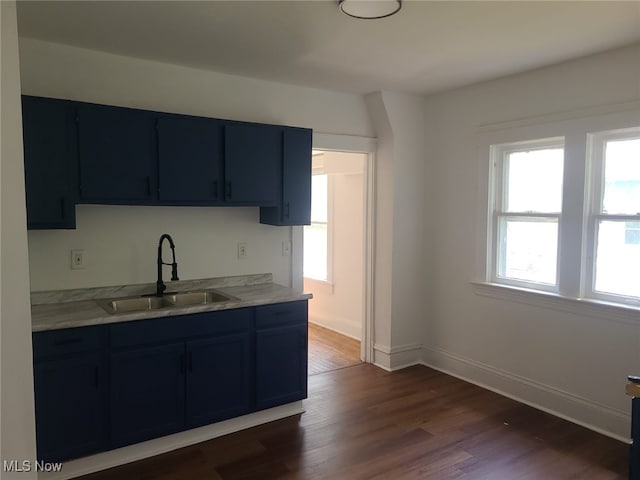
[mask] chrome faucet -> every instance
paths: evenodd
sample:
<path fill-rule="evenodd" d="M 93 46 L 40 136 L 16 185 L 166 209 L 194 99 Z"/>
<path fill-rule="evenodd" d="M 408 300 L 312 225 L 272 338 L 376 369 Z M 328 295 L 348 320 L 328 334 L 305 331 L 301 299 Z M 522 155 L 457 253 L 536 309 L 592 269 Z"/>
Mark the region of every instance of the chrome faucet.
<path fill-rule="evenodd" d="M 162 278 L 162 265 L 171 265 L 172 269 L 172 275 L 171 280 L 175 281 L 179 280 L 177 270 L 177 266 L 175 254 L 175 246 L 172 237 L 168 234 L 165 233 L 160 237 L 158 245 L 157 262 L 157 283 L 156 296 L 161 297 L 166 287 Z M 172 253 L 172 263 L 164 263 L 162 259 L 162 247 L 164 239 L 168 240 Z"/>

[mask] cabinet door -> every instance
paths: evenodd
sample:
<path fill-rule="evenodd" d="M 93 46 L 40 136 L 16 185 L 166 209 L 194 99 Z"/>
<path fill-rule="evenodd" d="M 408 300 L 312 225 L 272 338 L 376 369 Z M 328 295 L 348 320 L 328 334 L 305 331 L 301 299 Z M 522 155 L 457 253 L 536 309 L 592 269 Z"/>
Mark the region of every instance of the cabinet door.
<path fill-rule="evenodd" d="M 82 201 L 91 203 L 142 204 L 154 203 L 157 196 L 156 155 L 156 139 L 154 114 L 150 112 L 107 106 L 84 104 L 78 104 L 77 109 L 80 173 L 80 195 Z"/>
<path fill-rule="evenodd" d="M 249 332 L 203 340 L 187 342 L 187 427 L 194 427 L 226 419 L 248 413 L 251 408 L 252 383 L 251 366 L 251 338 Z"/>
<path fill-rule="evenodd" d="M 256 331 L 256 408 L 263 409 L 307 398 L 307 324 L 260 330 Z"/>
<path fill-rule="evenodd" d="M 105 450 L 107 445 L 106 404 L 106 369 L 102 354 L 85 354 L 78 357 L 37 362 L 34 366 L 37 454 L 39 460 L 46 461 L 62 461 Z"/>
<path fill-rule="evenodd" d="M 284 225 L 309 225 L 311 208 L 311 184 L 312 134 L 311 130 L 293 129 L 285 129 L 284 134 L 283 192 L 283 212 L 282 219 Z"/>
<path fill-rule="evenodd" d="M 312 147 L 312 131 L 307 129 L 284 128 L 282 187 L 282 202 L 278 207 L 261 208 L 260 217 L 261 223 L 273 225 L 309 225 L 311 208 L 311 169 Z"/>
<path fill-rule="evenodd" d="M 165 116 L 158 119 L 159 191 L 159 198 L 163 203 L 184 204 L 207 204 L 212 205 L 221 202 L 223 189 L 222 179 L 223 145 L 223 123 L 213 119 L 173 116 Z"/>
<path fill-rule="evenodd" d="M 176 432 L 184 428 L 184 374 L 186 366 L 183 343 L 179 343 L 112 353 L 110 362 L 111 372 L 111 437 L 114 448 Z"/>
<path fill-rule="evenodd" d="M 71 102 L 59 100 L 22 96 L 22 107 L 27 225 L 28 229 L 75 229 L 75 202 L 77 190 L 77 162 L 76 155 L 77 149 L 75 131 L 74 112 Z"/>
<path fill-rule="evenodd" d="M 278 206 L 280 198 L 282 159 L 282 129 L 274 126 L 260 125 L 228 124 L 225 129 L 225 201 L 232 204 L 262 206 Z"/>

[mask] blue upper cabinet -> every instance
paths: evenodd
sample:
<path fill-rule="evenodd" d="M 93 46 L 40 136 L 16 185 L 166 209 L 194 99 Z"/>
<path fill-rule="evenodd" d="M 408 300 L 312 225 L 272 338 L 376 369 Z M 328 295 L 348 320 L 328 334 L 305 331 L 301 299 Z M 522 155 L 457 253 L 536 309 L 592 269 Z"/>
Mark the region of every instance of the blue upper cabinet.
<path fill-rule="evenodd" d="M 226 202 L 238 205 L 275 206 L 279 203 L 281 187 L 282 151 L 282 128 L 268 125 L 242 124 L 227 123 L 225 127 L 225 186 L 224 193 Z"/>
<path fill-rule="evenodd" d="M 272 225 L 310 225 L 311 199 L 311 170 L 312 148 L 312 131 L 308 129 L 285 127 L 283 136 L 282 197 L 278 207 L 268 208 L 262 208 L 260 214 L 260 222 Z"/>
<path fill-rule="evenodd" d="M 27 222 L 28 229 L 75 229 L 75 204 L 77 193 L 77 167 L 74 110 L 70 101 L 22 96 L 22 102 Z"/>
<path fill-rule="evenodd" d="M 310 224 L 311 160 L 311 130 L 299 128 L 231 121 L 35 97 L 23 97 L 23 112 L 28 228 L 75 228 L 75 204 L 256 206 L 261 208 L 260 222 L 273 225 L 293 225 Z"/>
<path fill-rule="evenodd" d="M 214 205 L 223 203 L 223 159 L 224 155 L 223 122 L 218 120 L 174 115 L 164 115 L 159 118 L 157 123 L 158 137 L 158 159 L 159 199 L 161 203 L 180 205 L 184 204 L 191 205 L 195 204 Z"/>
<path fill-rule="evenodd" d="M 77 104 L 78 146 L 80 169 L 80 203 L 139 204 L 152 204 L 157 202 L 157 176 L 155 116 L 152 112 L 107 106 L 88 104 Z"/>

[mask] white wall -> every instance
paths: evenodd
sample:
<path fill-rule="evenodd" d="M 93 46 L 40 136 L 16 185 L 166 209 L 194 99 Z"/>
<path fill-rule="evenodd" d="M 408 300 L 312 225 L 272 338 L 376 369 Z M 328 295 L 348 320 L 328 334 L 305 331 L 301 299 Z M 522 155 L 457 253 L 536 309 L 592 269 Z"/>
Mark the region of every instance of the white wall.
<path fill-rule="evenodd" d="M 628 438 L 630 401 L 624 394 L 626 375 L 640 372 L 640 326 L 637 313 L 622 314 L 595 309 L 572 312 L 547 302 L 482 296 L 470 282 L 478 279 L 476 265 L 482 264 L 484 252 L 476 247 L 485 237 L 485 224 L 477 206 L 486 205 L 486 167 L 478 158 L 479 126 L 529 118 L 534 122 L 544 121 L 538 116 L 640 100 L 640 44 L 542 69 L 461 89 L 425 99 L 425 109 L 431 128 L 424 134 L 427 139 L 426 157 L 437 180 L 433 185 L 438 209 L 424 214 L 425 222 L 437 225 L 431 232 L 435 243 L 430 257 L 434 277 L 432 320 L 423 327 L 426 347 L 423 354 L 427 363 L 609 433 Z"/>
<path fill-rule="evenodd" d="M 23 160 L 20 96 L 20 80 L 18 70 L 18 43 L 15 1 L 3 1 L 0 5 L 1 82 L 0 161 L 0 189 L 1 201 L 0 248 L 1 265 L 0 286 L 0 461 L 35 461 L 35 434 L 29 289 L 28 265 L 26 239 L 26 216 L 25 212 Z M 1 473 L 2 478 L 32 479 L 37 477 L 33 471 L 24 473 L 14 472 Z"/>
<path fill-rule="evenodd" d="M 290 259 L 282 256 L 282 241 L 290 241 L 290 229 L 259 224 L 259 208 L 203 207 L 147 207 L 79 205 L 77 209 L 77 230 L 45 230 L 28 232 L 32 291 L 115 285 L 125 283 L 154 283 L 157 276 L 156 258 L 158 241 L 161 233 L 169 233 L 175 242 L 179 276 L 181 280 L 258 273 L 273 273 L 275 283 L 289 285 L 291 280 Z M 70 269 L 70 249 L 82 249 L 85 253 L 86 268 L 77 270 Z M 237 242 L 247 243 L 247 259 L 237 259 Z M 170 261 L 170 250 L 165 243 L 163 260 Z M 170 267 L 164 267 L 165 282 L 170 278 Z"/>
<path fill-rule="evenodd" d="M 304 280 L 304 289 L 313 293 L 313 298 L 309 303 L 309 317 L 312 322 L 359 340 L 362 335 L 364 270 L 363 262 L 364 245 L 364 166 L 367 155 L 354 153 L 325 152 L 321 158 L 324 172 L 330 175 L 333 210 L 330 221 L 333 225 L 333 259 L 331 284 L 308 279 Z"/>
<path fill-rule="evenodd" d="M 194 208 L 110 207 L 80 206 L 76 231 L 29 232 L 30 267 L 33 290 L 52 289 L 153 281 L 156 275 L 154 270 L 155 246 L 160 233 L 169 232 L 176 240 L 180 274 L 183 279 L 247 273 L 273 273 L 275 281 L 287 285 L 301 284 L 301 272 L 292 272 L 292 259 L 282 256 L 282 241 L 291 239 L 292 229 L 288 227 L 271 227 L 258 224 L 258 208 Z M 363 97 L 220 74 L 202 70 L 119 56 L 24 38 L 20 38 L 20 64 L 23 94 L 27 94 L 187 114 L 306 127 L 318 132 L 344 135 L 371 136 L 372 129 Z M 71 271 L 69 265 L 70 249 L 86 249 L 89 264 L 86 269 Z M 249 259 L 237 261 L 236 244 L 240 241 L 249 243 Z"/>
<path fill-rule="evenodd" d="M 367 102 L 378 139 L 376 195 L 376 236 L 374 323 L 374 363 L 387 369 L 395 369 L 421 361 L 423 326 L 432 309 L 429 286 L 432 273 L 427 253 L 431 251 L 431 235 L 427 234 L 428 226 L 433 224 L 423 215 L 431 209 L 430 191 L 433 182 L 425 158 L 425 141 L 426 121 L 422 97 L 389 92 L 377 92 L 367 96 Z"/>

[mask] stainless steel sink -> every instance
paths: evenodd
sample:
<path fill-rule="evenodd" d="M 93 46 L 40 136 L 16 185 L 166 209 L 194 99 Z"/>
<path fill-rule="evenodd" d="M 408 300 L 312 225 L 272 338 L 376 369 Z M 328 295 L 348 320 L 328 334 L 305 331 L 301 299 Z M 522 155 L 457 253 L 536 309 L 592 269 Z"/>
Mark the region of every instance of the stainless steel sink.
<path fill-rule="evenodd" d="M 200 291 L 196 292 L 179 293 L 163 297 L 173 306 L 184 306 L 204 304 L 215 303 L 231 300 L 231 297 L 227 296 L 216 291 Z"/>
<path fill-rule="evenodd" d="M 126 298 L 106 300 L 98 302 L 104 310 L 111 314 L 154 310 L 166 308 L 173 308 L 222 302 L 234 299 L 217 291 L 209 290 L 203 291 L 176 293 L 159 297 L 151 296 Z"/>
<path fill-rule="evenodd" d="M 100 302 L 101 306 L 109 313 L 120 313 L 140 311 L 150 310 L 154 310 L 171 306 L 165 297 L 137 297 L 133 298 L 130 298 L 111 300 Z"/>

